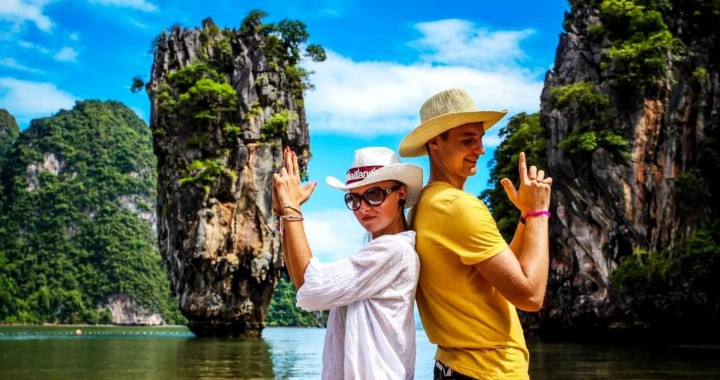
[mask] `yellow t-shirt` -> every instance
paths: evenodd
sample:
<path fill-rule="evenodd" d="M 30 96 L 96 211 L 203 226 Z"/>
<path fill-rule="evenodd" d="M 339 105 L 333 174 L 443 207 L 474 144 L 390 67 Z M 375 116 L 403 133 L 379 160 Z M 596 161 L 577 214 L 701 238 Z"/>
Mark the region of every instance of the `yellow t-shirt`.
<path fill-rule="evenodd" d="M 416 248 L 420 258 L 421 268 L 416 298 L 423 326 L 431 342 L 438 346 L 435 358 L 456 371 L 469 376 L 485 379 L 528 379 L 529 354 L 525 342 L 522 328 L 515 307 L 482 277 L 473 265 L 494 256 L 508 247 L 498 230 L 495 222 L 485 204 L 477 198 L 444 182 L 433 182 L 425 188 L 417 205 L 413 208 L 412 223 L 417 233 Z"/>

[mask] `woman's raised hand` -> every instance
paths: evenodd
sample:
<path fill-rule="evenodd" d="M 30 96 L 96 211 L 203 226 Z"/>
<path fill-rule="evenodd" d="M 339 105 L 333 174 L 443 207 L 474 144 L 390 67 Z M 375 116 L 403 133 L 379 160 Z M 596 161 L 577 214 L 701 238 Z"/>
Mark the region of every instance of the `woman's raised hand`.
<path fill-rule="evenodd" d="M 304 185 L 301 184 L 300 172 L 296 154 L 287 146 L 283 153 L 283 166 L 278 173 L 273 174 L 273 205 L 277 213 L 283 213 L 279 208 L 283 205 L 288 205 L 294 207 L 298 207 L 308 200 L 314 191 L 317 185 L 317 180 Z"/>

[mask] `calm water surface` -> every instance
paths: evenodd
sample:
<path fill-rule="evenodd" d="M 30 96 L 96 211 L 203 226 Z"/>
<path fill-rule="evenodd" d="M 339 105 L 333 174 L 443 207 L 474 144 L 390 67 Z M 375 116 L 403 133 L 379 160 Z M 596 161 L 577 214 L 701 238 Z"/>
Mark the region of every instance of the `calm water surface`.
<path fill-rule="evenodd" d="M 76 327 L 0 327 L 0 379 L 132 379 L 318 379 L 320 374 L 325 329 L 285 328 L 266 328 L 263 339 L 240 340 L 196 339 L 186 328 L 174 327 L 153 328 L 81 327 L 83 336 L 74 335 Z M 532 341 L 528 342 L 531 353 L 531 378 L 538 379 L 720 379 L 720 345 L 619 346 L 554 343 Z M 418 345 L 416 379 L 432 379 L 432 369 L 434 346 L 429 344 L 423 330 L 417 330 Z"/>

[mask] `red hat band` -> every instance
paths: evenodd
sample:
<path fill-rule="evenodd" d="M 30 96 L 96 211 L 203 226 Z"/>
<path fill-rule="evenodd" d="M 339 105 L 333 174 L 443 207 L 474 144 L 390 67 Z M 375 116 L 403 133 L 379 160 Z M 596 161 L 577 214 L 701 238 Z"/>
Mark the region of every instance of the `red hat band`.
<path fill-rule="evenodd" d="M 364 180 L 367 176 L 379 169 L 385 166 L 362 166 L 360 167 L 351 168 L 347 173 L 347 177 L 346 184 L 347 185 Z"/>

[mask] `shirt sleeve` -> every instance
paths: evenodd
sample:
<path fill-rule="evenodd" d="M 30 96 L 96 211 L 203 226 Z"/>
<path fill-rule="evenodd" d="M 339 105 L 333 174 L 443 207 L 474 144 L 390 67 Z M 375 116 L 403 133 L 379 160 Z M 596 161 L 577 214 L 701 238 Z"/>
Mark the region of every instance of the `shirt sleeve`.
<path fill-rule="evenodd" d="M 404 249 L 401 241 L 391 236 L 383 236 L 367 244 L 357 253 L 333 263 L 321 263 L 315 256 L 311 259 L 305 273 L 305 280 L 304 284 L 297 293 L 297 306 L 309 311 L 320 310 L 326 310 L 333 307 L 342 306 L 361 300 L 371 298 L 393 283 L 407 263 L 404 263 Z"/>
<path fill-rule="evenodd" d="M 492 257 L 508 247 L 487 207 L 483 202 L 469 194 L 464 194 L 455 199 L 448 207 L 444 225 L 444 232 L 447 238 L 445 245 L 459 256 L 462 262 L 467 265 L 473 265 Z"/>

